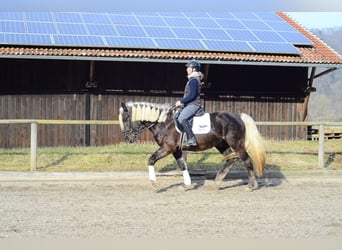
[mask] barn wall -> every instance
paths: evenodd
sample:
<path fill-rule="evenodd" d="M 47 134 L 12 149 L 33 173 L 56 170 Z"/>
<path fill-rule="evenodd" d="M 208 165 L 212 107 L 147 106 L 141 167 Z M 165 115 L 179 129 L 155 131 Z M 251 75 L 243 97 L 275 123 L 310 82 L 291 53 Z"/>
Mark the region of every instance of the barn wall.
<path fill-rule="evenodd" d="M 4 95 L 0 96 L 0 117 L 3 119 L 46 119 L 85 120 L 85 99 L 84 95 L 78 95 Z M 45 146 L 68 145 L 84 145 L 84 136 L 85 126 L 65 125 L 38 125 L 38 146 Z M 8 148 L 13 147 L 26 147 L 30 145 L 30 124 L 26 125 L 22 124 L 18 125 L 13 124 L 9 125 L 0 124 L 0 147 L 4 147 Z"/>
<path fill-rule="evenodd" d="M 205 102 L 205 108 L 207 112 L 220 111 L 228 111 L 236 113 L 246 113 L 252 116 L 255 121 L 302 121 L 300 116 L 298 114 L 298 109 L 302 104 L 302 99 L 288 98 L 267 98 L 257 99 L 253 97 L 240 97 L 229 96 L 225 97 L 213 97 L 215 98 L 206 97 Z M 289 139 L 306 139 L 306 130 L 300 127 L 288 126 L 258 126 L 261 133 L 265 138 L 278 140 Z"/>
<path fill-rule="evenodd" d="M 184 64 L 168 63 L 99 62 L 95 62 L 92 74 L 89 61 L 55 60 L 10 60 L 0 59 L 0 119 L 38 119 L 117 120 L 119 106 L 121 101 L 150 101 L 160 103 L 173 103 L 181 97 L 186 79 Z M 209 73 L 205 80 L 211 84 L 202 89 L 202 100 L 207 112 L 225 110 L 238 113 L 245 112 L 249 114 L 257 121 L 302 121 L 304 94 L 303 90 L 306 86 L 307 68 L 269 67 L 221 65 L 209 65 Z M 70 145 L 101 145 L 117 143 L 124 140 L 118 126 L 98 125 L 39 125 L 38 130 L 38 145 L 43 146 Z M 29 146 L 29 125 L 0 125 L 0 147 L 24 147 Z M 268 138 L 282 139 L 305 138 L 306 131 L 291 127 L 260 127 L 261 132 Z M 141 137 L 142 142 L 152 140 L 150 134 L 146 132 Z M 90 89 L 85 85 L 90 81 L 94 81 L 97 85 Z M 207 69 L 208 65 L 204 65 L 203 69 Z"/>
<path fill-rule="evenodd" d="M 86 94 L 54 95 L 43 95 L 0 95 L 0 116 L 4 119 L 54 119 L 77 120 L 85 120 L 86 106 Z M 250 114 L 257 121 L 299 121 L 297 114 L 297 109 L 298 103 L 291 100 L 279 100 L 276 102 L 272 100 L 255 101 L 254 98 L 246 98 L 226 97 L 221 99 L 206 97 L 204 102 L 206 111 L 210 112 L 217 111 L 229 111 L 238 113 L 243 112 Z M 175 103 L 178 97 L 144 96 L 137 95 L 133 96 L 121 95 L 94 95 L 90 95 L 90 120 L 117 120 L 119 107 L 122 101 L 149 101 L 159 103 Z M 38 146 L 61 146 L 65 145 L 80 146 L 85 145 L 86 140 L 86 125 L 38 125 Z M 11 147 L 28 147 L 30 144 L 30 129 L 29 125 L 0 125 L 0 147 L 10 148 Z M 90 125 L 90 145 L 96 146 L 112 144 L 123 142 L 123 137 L 118 125 Z M 271 126 L 265 127 L 263 126 L 259 128 L 261 132 L 266 138 L 281 139 L 306 138 L 306 132 L 302 131 L 295 127 L 281 127 Z M 148 131 L 147 131 L 140 136 L 140 141 L 152 141 L 153 139 Z"/>
<path fill-rule="evenodd" d="M 125 62 L 95 62 L 92 74 L 93 79 L 90 79 L 90 61 L 56 60 L 0 60 L 0 94 L 41 93 L 84 93 L 88 92 L 98 94 L 146 94 L 172 95 L 181 93 L 184 89 L 184 85 L 187 79 L 184 64 L 174 63 L 147 63 Z M 202 90 L 210 96 L 221 95 L 252 96 L 271 97 L 275 96 L 298 97 L 304 97 L 304 90 L 307 86 L 307 68 L 301 67 L 248 66 L 238 65 L 203 65 L 203 70 L 209 67 L 208 74 L 205 79 L 211 86 Z M 96 82 L 97 88 L 87 88 L 86 84 L 90 80 Z"/>
<path fill-rule="evenodd" d="M 264 66 L 224 65 L 209 65 L 209 72 L 207 81 L 211 83 L 210 88 L 204 90 L 206 93 L 214 95 L 221 95 L 224 93 L 231 95 L 244 96 L 276 97 L 304 97 L 304 90 L 307 86 L 307 69 L 302 67 L 286 67 Z"/>
<path fill-rule="evenodd" d="M 83 61 L 75 61 L 69 60 L 65 61 L 57 60 L 28 60 L 0 59 L 0 93 L 9 94 L 18 94 L 27 93 L 31 94 L 46 93 L 71 93 L 83 91 L 85 90 L 85 84 L 89 77 L 89 62 Z"/>

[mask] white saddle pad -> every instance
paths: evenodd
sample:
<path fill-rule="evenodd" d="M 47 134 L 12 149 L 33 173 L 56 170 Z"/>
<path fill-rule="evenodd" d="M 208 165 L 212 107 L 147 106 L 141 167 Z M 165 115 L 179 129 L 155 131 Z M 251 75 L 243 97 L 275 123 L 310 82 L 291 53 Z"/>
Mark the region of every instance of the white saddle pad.
<path fill-rule="evenodd" d="M 205 113 L 204 115 L 200 116 L 195 116 L 193 119 L 193 123 L 192 130 L 194 134 L 204 134 L 208 133 L 211 129 L 210 117 L 209 113 Z"/>

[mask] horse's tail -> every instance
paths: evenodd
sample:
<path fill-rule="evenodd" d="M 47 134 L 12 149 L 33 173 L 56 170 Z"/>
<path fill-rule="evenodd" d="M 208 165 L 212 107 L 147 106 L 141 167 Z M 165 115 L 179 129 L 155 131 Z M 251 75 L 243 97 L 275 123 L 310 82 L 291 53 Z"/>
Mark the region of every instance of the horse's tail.
<path fill-rule="evenodd" d="M 245 125 L 245 147 L 248 154 L 252 161 L 255 174 L 259 177 L 263 174 L 263 172 L 265 164 L 265 149 L 263 139 L 260 134 L 253 119 L 248 115 L 242 112 L 241 117 L 241 118 Z"/>

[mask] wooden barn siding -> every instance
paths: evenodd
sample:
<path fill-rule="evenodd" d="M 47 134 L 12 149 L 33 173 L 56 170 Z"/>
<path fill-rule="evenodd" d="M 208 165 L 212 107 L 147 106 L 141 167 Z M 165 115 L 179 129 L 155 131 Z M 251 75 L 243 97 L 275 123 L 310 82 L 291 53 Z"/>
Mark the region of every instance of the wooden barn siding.
<path fill-rule="evenodd" d="M 227 111 L 237 113 L 247 113 L 256 121 L 301 121 L 297 113 L 298 105 L 302 104 L 290 100 L 280 100 L 276 101 L 272 98 L 268 99 L 265 98 L 261 101 L 255 101 L 254 98 L 242 98 L 242 99 L 231 97 L 224 100 L 219 99 L 210 101 L 208 97 L 205 102 L 205 107 L 207 112 L 220 111 Z M 282 140 L 287 139 L 306 139 L 306 129 L 292 126 L 259 126 L 259 130 L 264 137 L 270 139 Z"/>
<path fill-rule="evenodd" d="M 85 120 L 85 108 L 86 94 L 67 94 L 65 95 L 4 95 L 0 96 L 0 115 L 1 119 L 50 119 Z M 257 121 L 300 121 L 297 111 L 301 104 L 290 100 L 275 101 L 272 99 L 264 99 L 261 101 L 255 101 L 254 98 L 215 98 L 205 97 L 205 107 L 207 112 L 220 111 L 229 111 L 237 113 L 245 112 L 249 114 Z M 92 94 L 90 100 L 91 105 L 90 116 L 90 120 L 117 120 L 121 102 L 132 101 L 147 101 L 159 103 L 175 103 L 178 97 L 149 96 L 105 95 Z M 61 146 L 65 145 L 78 146 L 85 145 L 85 129 L 86 125 L 38 125 L 38 146 Z M 28 147 L 30 144 L 30 125 L 0 125 L 0 147 L 10 148 L 13 147 Z M 90 145 L 95 146 L 105 145 L 119 143 L 124 141 L 122 134 L 118 125 L 90 125 Z M 258 127 L 265 138 L 282 139 L 306 138 L 306 129 L 301 129 L 297 127 L 263 126 Z M 154 141 L 149 131 L 145 131 L 140 137 L 140 142 L 145 142 Z"/>
<path fill-rule="evenodd" d="M 91 119 L 98 120 L 118 120 L 118 112 L 122 102 L 133 101 L 145 101 L 159 103 L 174 103 L 179 99 L 176 97 L 144 96 L 138 96 L 102 95 L 91 95 Z M 103 145 L 119 143 L 124 141 L 122 133 L 119 126 L 115 125 L 114 126 L 102 125 L 91 125 L 91 145 Z M 146 130 L 139 138 L 139 142 L 147 142 L 154 141 L 149 131 Z"/>
<path fill-rule="evenodd" d="M 72 95 L 4 95 L 0 96 L 0 115 L 1 119 L 64 119 L 69 120 L 76 119 L 84 120 L 84 107 L 85 100 L 84 95 Z M 84 125 L 77 126 L 73 125 L 38 125 L 38 145 L 41 146 L 78 145 L 83 145 L 84 141 Z M 13 147 L 26 147 L 30 145 L 30 125 L 20 124 L 21 125 L 12 124 L 10 125 L 0 125 L 0 147 L 10 148 Z"/>

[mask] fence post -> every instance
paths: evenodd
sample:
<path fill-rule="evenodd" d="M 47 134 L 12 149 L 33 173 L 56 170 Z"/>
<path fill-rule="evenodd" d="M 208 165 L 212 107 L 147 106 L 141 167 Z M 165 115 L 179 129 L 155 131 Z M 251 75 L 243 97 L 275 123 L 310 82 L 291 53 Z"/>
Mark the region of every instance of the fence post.
<path fill-rule="evenodd" d="M 31 171 L 36 171 L 37 165 L 37 123 L 33 122 L 31 124 Z"/>
<path fill-rule="evenodd" d="M 325 134 L 325 130 L 324 125 L 321 124 L 319 127 L 319 146 L 318 159 L 318 163 L 319 167 L 324 168 L 324 146 Z"/>

